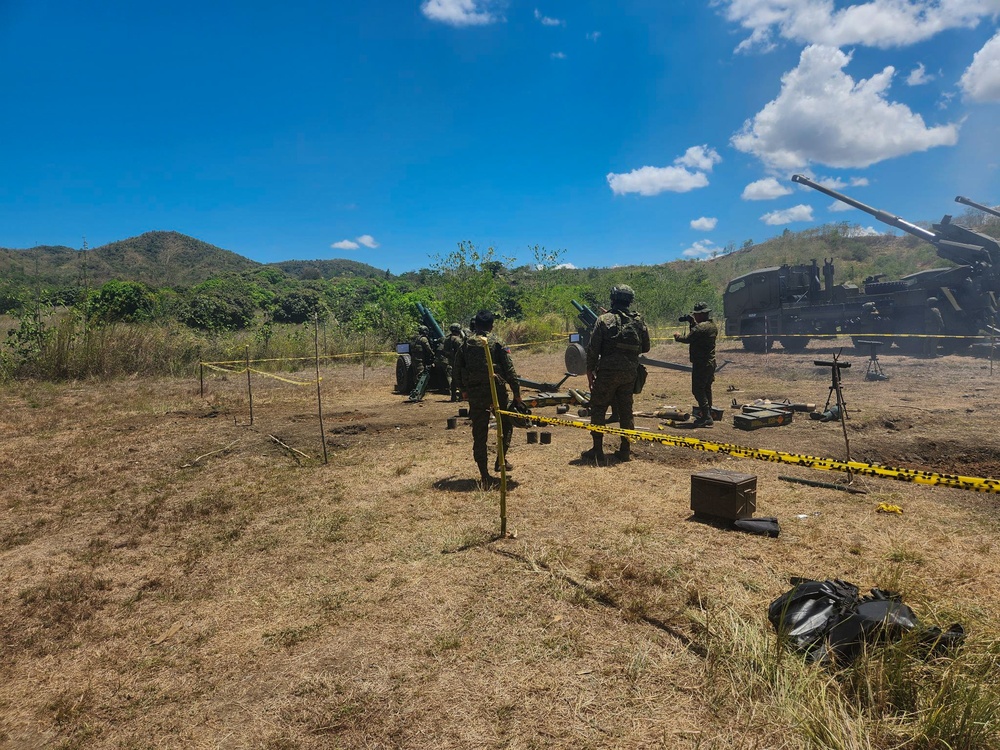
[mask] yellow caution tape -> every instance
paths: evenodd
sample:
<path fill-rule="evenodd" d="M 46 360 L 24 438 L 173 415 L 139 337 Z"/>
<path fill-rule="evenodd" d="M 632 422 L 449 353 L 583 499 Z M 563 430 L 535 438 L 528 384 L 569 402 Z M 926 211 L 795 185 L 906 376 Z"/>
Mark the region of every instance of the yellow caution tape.
<path fill-rule="evenodd" d="M 250 368 L 250 371 L 256 374 L 274 379 L 291 384 L 304 386 L 315 385 L 317 381 L 315 379 L 308 381 L 299 381 L 284 377 L 271 373 Z"/>
<path fill-rule="evenodd" d="M 891 504 L 884 502 L 880 502 L 876 509 L 876 512 L 891 513 L 902 515 L 903 511 L 901 507 L 897 505 Z"/>
<path fill-rule="evenodd" d="M 246 372 L 246 367 L 238 370 L 235 370 L 219 366 L 217 365 L 225 363 L 210 363 L 202 362 L 201 365 L 210 369 L 231 374 L 240 374 Z M 237 363 L 228 363 L 232 365 Z"/>
<path fill-rule="evenodd" d="M 855 461 L 844 461 L 768 449 L 754 448 L 687 437 L 666 435 L 603 425 L 599 426 L 579 421 L 573 421 L 533 415 L 529 417 L 511 411 L 499 411 L 505 417 L 531 420 L 532 423 L 572 427 L 605 434 L 622 436 L 637 441 L 652 442 L 710 452 L 723 453 L 739 458 L 744 458 L 795 465 L 820 470 L 834 471 L 879 477 L 927 485 L 935 485 L 980 492 L 1000 494 L 1000 479 L 973 477 L 910 469 L 903 469 Z"/>

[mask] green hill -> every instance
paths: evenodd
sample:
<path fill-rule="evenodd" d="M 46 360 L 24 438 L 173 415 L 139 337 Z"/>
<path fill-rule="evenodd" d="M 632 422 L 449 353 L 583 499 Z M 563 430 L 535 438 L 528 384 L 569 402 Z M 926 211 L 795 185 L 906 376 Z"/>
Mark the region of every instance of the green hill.
<path fill-rule="evenodd" d="M 329 259 L 325 260 L 290 260 L 269 264 L 282 270 L 290 276 L 299 280 L 321 279 L 328 279 L 346 277 L 392 279 L 392 275 L 386 271 L 361 262 L 347 259 Z"/>
<path fill-rule="evenodd" d="M 80 284 L 85 280 L 91 285 L 99 285 L 111 279 L 141 281 L 157 287 L 190 285 L 227 272 L 236 272 L 258 268 L 261 264 L 229 251 L 176 232 L 155 231 L 91 249 L 85 252 L 62 246 L 43 246 L 22 250 L 0 249 L 0 275 L 10 282 L 32 283 L 37 279 L 40 283 L 61 286 Z"/>

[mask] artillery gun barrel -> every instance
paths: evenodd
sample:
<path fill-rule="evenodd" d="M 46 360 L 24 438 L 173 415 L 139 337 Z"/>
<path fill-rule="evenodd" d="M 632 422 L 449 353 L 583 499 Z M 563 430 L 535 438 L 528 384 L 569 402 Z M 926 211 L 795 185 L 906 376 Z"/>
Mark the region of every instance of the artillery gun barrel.
<path fill-rule="evenodd" d="M 445 338 L 444 333 L 430 309 L 421 303 L 417 301 L 417 308 L 421 315 L 422 321 L 430 330 L 433 338 L 439 340 Z"/>
<path fill-rule="evenodd" d="M 597 314 L 593 309 L 586 305 L 582 305 L 575 300 L 570 300 L 574 307 L 578 310 L 579 314 L 578 316 L 582 323 L 589 329 L 594 327 L 599 316 Z"/>
<path fill-rule="evenodd" d="M 791 177 L 793 182 L 805 185 L 873 216 L 880 221 L 884 223 L 902 230 L 936 245 L 940 238 L 935 233 L 911 223 L 895 215 L 871 207 L 834 190 L 828 188 L 801 175 L 796 174 Z"/>
<path fill-rule="evenodd" d="M 963 196 L 956 196 L 955 201 L 994 216 L 1000 217 L 1000 210 L 983 205 L 973 201 Z"/>

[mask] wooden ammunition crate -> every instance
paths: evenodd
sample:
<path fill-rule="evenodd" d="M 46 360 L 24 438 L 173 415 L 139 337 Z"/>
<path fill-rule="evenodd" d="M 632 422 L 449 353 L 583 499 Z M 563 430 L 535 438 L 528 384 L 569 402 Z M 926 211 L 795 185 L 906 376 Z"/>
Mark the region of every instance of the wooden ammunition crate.
<path fill-rule="evenodd" d="M 772 427 L 781 426 L 789 424 L 793 421 L 793 412 L 781 410 L 765 410 L 748 413 L 734 415 L 734 426 L 738 429 L 750 431 L 765 427 Z"/>
<path fill-rule="evenodd" d="M 691 475 L 691 509 L 695 515 L 727 520 L 736 520 L 752 517 L 756 509 L 756 476 L 719 469 L 713 469 Z"/>

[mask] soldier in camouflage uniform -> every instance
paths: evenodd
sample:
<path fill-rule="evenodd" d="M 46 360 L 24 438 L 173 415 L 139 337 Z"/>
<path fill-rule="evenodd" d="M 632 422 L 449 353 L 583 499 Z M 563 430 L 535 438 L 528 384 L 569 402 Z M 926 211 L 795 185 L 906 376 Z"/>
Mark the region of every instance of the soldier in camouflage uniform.
<path fill-rule="evenodd" d="M 453 323 L 450 327 L 450 333 L 444 340 L 442 345 L 444 355 L 446 359 L 447 377 L 452 402 L 460 401 L 460 390 L 454 376 L 454 369 L 455 361 L 458 351 L 465 340 L 461 325 L 457 323 Z"/>
<path fill-rule="evenodd" d="M 628 310 L 634 298 L 634 291 L 626 285 L 618 285 L 611 289 L 611 310 L 598 318 L 587 349 L 587 375 L 591 390 L 590 406 L 592 425 L 606 425 L 606 413 L 609 406 L 617 413 L 622 429 L 634 429 L 633 404 L 634 389 L 638 370 L 639 354 L 650 351 L 650 340 L 648 330 L 641 316 Z M 602 433 L 592 432 L 593 447 L 580 455 L 584 460 L 601 466 L 606 464 Z M 614 455 L 621 461 L 630 461 L 630 442 L 623 437 Z"/>
<path fill-rule="evenodd" d="M 689 357 L 692 364 L 692 393 L 698 405 L 698 415 L 693 423 L 693 427 L 711 427 L 714 423 L 711 413 L 712 401 L 712 385 L 714 381 L 716 366 L 716 341 L 718 334 L 718 328 L 715 322 L 710 319 L 711 310 L 706 303 L 700 302 L 694 305 L 690 322 L 690 329 L 687 335 L 674 334 L 675 341 L 689 344 Z"/>
<path fill-rule="evenodd" d="M 495 316 L 491 311 L 482 310 L 475 316 L 473 334 L 463 343 L 456 354 L 453 374 L 463 398 L 468 400 L 473 437 L 473 455 L 480 472 L 482 487 L 488 488 L 497 486 L 500 481 L 489 473 L 487 444 L 490 418 L 493 406 L 485 348 L 489 346 L 494 369 L 498 403 L 501 410 L 507 409 L 509 402 L 507 386 L 511 388 L 514 402 L 523 406 L 517 374 L 508 348 L 504 342 L 491 333 Z M 502 430 L 505 457 L 510 447 L 514 424 L 508 419 L 503 419 Z M 499 455 L 494 465 L 494 471 L 500 471 Z M 505 468 L 509 471 L 514 467 L 505 461 Z"/>
<path fill-rule="evenodd" d="M 435 354 L 429 338 L 430 329 L 426 326 L 421 324 L 418 328 L 417 335 L 412 342 L 411 347 L 411 356 L 414 373 L 415 381 L 417 381 L 426 369 L 433 368 L 435 360 Z"/>

